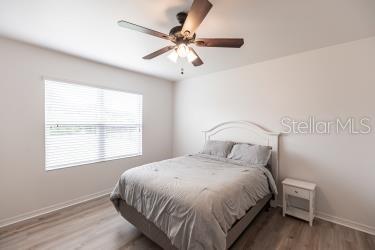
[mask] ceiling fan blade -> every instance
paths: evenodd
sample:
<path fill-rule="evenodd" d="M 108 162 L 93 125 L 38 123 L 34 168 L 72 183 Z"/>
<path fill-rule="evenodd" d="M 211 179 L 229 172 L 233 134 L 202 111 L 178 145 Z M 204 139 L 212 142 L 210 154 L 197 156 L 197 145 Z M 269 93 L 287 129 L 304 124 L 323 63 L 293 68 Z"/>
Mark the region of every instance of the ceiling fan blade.
<path fill-rule="evenodd" d="M 189 9 L 188 15 L 184 23 L 181 33 L 187 37 L 191 37 L 194 35 L 195 31 L 202 22 L 208 13 L 212 6 L 212 4 L 207 0 L 194 0 L 190 10 Z"/>
<path fill-rule="evenodd" d="M 240 48 L 244 43 L 244 39 L 240 38 L 200 38 L 195 40 L 195 44 L 198 46 L 205 47 L 221 47 L 236 48 Z"/>
<path fill-rule="evenodd" d="M 174 46 L 168 46 L 166 47 L 165 47 L 154 52 L 147 55 L 142 58 L 144 59 L 148 59 L 146 60 L 152 59 L 171 50 L 176 47 Z"/>
<path fill-rule="evenodd" d="M 196 52 L 193 48 L 190 48 L 190 50 L 194 53 L 197 58 L 195 60 L 191 62 L 194 66 L 199 66 L 203 64 L 203 62 Z"/>
<path fill-rule="evenodd" d="M 144 33 L 150 35 L 158 37 L 164 39 L 168 40 L 172 40 L 170 36 L 166 34 L 150 29 L 140 26 L 136 24 L 131 23 L 123 20 L 119 20 L 121 21 L 118 21 L 118 25 L 122 27 L 130 29 Z"/>

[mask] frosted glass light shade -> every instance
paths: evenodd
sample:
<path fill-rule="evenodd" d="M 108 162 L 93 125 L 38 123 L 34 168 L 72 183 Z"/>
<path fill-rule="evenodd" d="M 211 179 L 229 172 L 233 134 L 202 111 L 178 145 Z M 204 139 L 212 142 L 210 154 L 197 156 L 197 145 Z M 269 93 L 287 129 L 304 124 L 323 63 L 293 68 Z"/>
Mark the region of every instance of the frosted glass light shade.
<path fill-rule="evenodd" d="M 187 58 L 190 63 L 197 59 L 198 58 L 196 54 L 191 50 L 193 49 L 189 49 L 189 51 L 187 57 Z"/>
<path fill-rule="evenodd" d="M 171 50 L 173 51 L 168 55 L 168 57 L 172 62 L 176 63 L 179 55 L 177 53 L 175 49 Z"/>
<path fill-rule="evenodd" d="M 189 52 L 189 48 L 186 44 L 182 43 L 179 46 L 178 44 L 177 52 L 178 56 L 183 58 L 187 56 Z"/>

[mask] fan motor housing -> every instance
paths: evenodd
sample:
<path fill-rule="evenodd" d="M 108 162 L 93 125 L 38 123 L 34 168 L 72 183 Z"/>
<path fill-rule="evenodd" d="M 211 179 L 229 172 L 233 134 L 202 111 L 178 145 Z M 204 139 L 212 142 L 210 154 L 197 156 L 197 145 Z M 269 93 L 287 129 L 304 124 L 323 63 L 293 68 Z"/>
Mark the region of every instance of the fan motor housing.
<path fill-rule="evenodd" d="M 179 12 L 176 16 L 177 19 L 180 24 L 179 26 L 176 26 L 171 29 L 169 33 L 169 35 L 171 35 L 175 37 L 177 41 L 182 40 L 183 37 L 184 39 L 184 35 L 182 34 L 181 33 L 182 28 L 187 17 L 187 13 L 185 12 Z M 189 39 L 190 41 L 188 42 L 190 42 L 195 39 L 196 35 L 195 34 Z"/>
<path fill-rule="evenodd" d="M 182 37 L 181 31 L 185 21 L 187 17 L 187 13 L 185 12 L 178 12 L 176 16 L 177 19 L 180 24 L 179 26 L 176 26 L 171 29 L 169 33 L 171 35 L 175 36 L 177 38 Z"/>
<path fill-rule="evenodd" d="M 181 36 L 181 34 L 182 26 L 177 26 L 173 27 L 170 31 L 169 34 L 172 35 L 177 36 L 175 37 Z"/>

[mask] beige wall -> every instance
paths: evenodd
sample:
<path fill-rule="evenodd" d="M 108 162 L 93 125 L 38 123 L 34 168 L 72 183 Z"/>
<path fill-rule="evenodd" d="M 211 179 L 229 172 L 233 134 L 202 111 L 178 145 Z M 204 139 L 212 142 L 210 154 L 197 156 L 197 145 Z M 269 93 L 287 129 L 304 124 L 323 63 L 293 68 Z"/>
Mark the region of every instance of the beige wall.
<path fill-rule="evenodd" d="M 258 123 L 271 130 L 280 131 L 282 127 L 279 120 L 285 115 L 298 119 L 305 119 L 309 116 L 314 116 L 319 119 L 327 119 L 368 116 L 372 118 L 372 126 L 375 126 L 375 37 L 294 55 L 274 60 L 190 79 L 179 82 L 175 85 L 174 106 L 174 156 L 197 152 L 203 144 L 202 130 L 208 129 L 220 122 L 231 120 L 248 120 Z M 282 136 L 280 144 L 280 164 L 281 178 L 292 177 L 316 182 L 318 186 L 317 201 L 317 209 L 321 216 L 375 232 L 375 162 L 374 158 L 375 140 L 374 133 L 367 135 L 351 135 L 344 133 L 327 135 L 290 135 Z"/>
<path fill-rule="evenodd" d="M 162 80 L 106 66 L 17 42 L 0 38 L 0 210 L 0 221 L 26 213 L 112 188 L 120 175 L 126 169 L 137 165 L 171 157 L 172 152 L 172 83 Z M 46 172 L 44 168 L 44 86 L 41 76 L 63 79 L 88 84 L 143 94 L 144 106 L 144 131 L 143 156 L 75 167 Z"/>
<path fill-rule="evenodd" d="M 119 175 L 127 168 L 141 164 L 171 157 L 172 153 L 172 120 L 174 115 L 173 149 L 175 155 L 198 152 L 204 142 L 200 131 L 224 121 L 240 119 L 254 121 L 272 130 L 281 130 L 280 117 L 287 116 L 302 119 L 312 116 L 323 119 L 369 116 L 375 118 L 375 102 L 373 97 L 375 89 L 375 37 L 371 38 L 299 54 L 270 61 L 190 79 L 175 84 L 173 97 L 172 84 L 166 81 L 106 66 L 47 50 L 0 38 L 0 221 L 64 202 L 112 188 Z M 44 171 L 43 92 L 42 76 L 46 76 L 144 94 L 144 156 L 111 161 L 46 172 Z M 344 134 L 323 136 L 313 135 L 289 135 L 281 137 L 280 150 L 281 177 L 291 177 L 314 181 L 318 184 L 318 210 L 320 215 L 375 231 L 375 197 L 373 193 L 375 186 L 375 170 L 372 156 L 375 146 L 374 133 L 365 136 Z"/>

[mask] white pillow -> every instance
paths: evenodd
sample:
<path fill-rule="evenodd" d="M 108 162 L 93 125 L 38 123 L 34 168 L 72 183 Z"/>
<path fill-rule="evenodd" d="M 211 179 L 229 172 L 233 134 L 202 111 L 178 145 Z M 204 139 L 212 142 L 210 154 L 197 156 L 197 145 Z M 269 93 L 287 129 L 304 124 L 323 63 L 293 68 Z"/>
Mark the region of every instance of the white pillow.
<path fill-rule="evenodd" d="M 204 154 L 213 155 L 220 157 L 226 158 L 229 153 L 230 153 L 234 143 L 229 141 L 221 141 L 209 140 L 211 141 L 207 141 L 203 149 L 200 153 Z"/>
<path fill-rule="evenodd" d="M 243 162 L 247 164 L 255 165 L 259 165 L 266 166 L 270 158 L 272 150 L 272 148 L 268 146 L 254 145 L 242 143 L 239 143 L 234 145 L 232 149 L 230 154 L 228 156 L 229 159 L 236 160 Z"/>

